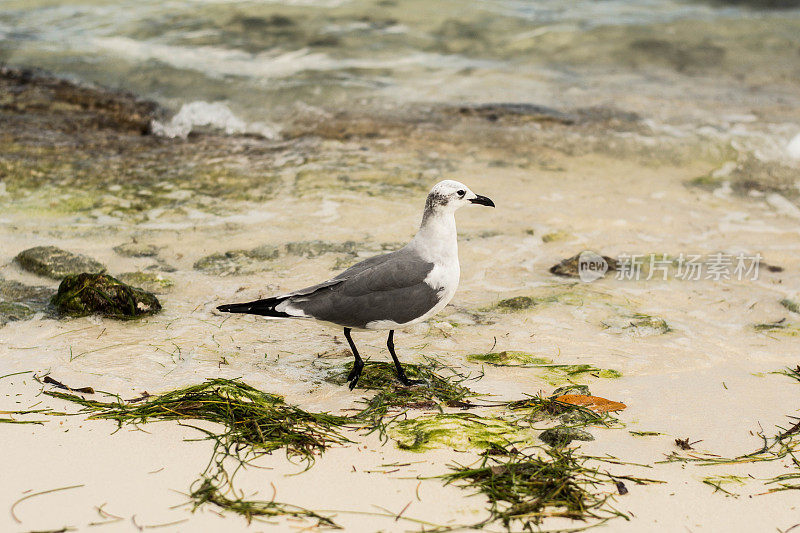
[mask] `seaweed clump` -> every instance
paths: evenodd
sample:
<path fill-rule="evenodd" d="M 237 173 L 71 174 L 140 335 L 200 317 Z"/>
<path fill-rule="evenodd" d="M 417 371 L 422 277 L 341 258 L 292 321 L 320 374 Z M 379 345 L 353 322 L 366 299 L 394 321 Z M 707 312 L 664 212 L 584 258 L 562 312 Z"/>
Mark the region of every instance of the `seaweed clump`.
<path fill-rule="evenodd" d="M 411 409 L 436 409 L 440 411 L 445 407 L 468 408 L 473 406 L 468 399 L 478 395 L 463 384 L 469 377 L 453 372 L 451 376 L 443 376 L 438 373 L 443 367 L 435 361 L 429 360 L 427 365 L 407 364 L 403 366 L 409 379 L 421 382 L 421 386 L 398 386 L 393 364 L 386 362 L 366 362 L 365 366 L 358 384 L 358 388 L 379 391 L 372 398 L 366 401 L 366 406 L 353 417 L 366 424 L 369 431 L 377 431 L 385 437 L 388 425 Z M 353 364 L 348 362 L 344 370 L 331 376 L 328 380 L 334 383 L 343 383 Z M 387 420 L 387 416 L 393 409 L 397 413 Z"/>
<path fill-rule="evenodd" d="M 489 499 L 491 516 L 474 527 L 481 527 L 498 519 L 508 528 L 517 523 L 525 530 L 532 530 L 547 517 L 561 517 L 577 520 L 598 519 L 604 521 L 616 517 L 629 517 L 609 505 L 610 495 L 594 492 L 590 489 L 598 485 L 613 482 L 613 477 L 596 469 L 588 468 L 585 464 L 586 459 L 576 455 L 573 450 L 566 448 L 551 448 L 544 450 L 542 454 L 528 454 L 512 448 L 498 448 L 485 455 L 479 467 L 475 468 L 456 466 L 452 472 L 443 476 L 447 483 L 462 482 L 465 488 L 475 488 Z"/>
<path fill-rule="evenodd" d="M 283 448 L 289 457 L 301 457 L 308 467 L 312 466 L 315 455 L 332 445 L 350 442 L 338 430 L 353 421 L 349 418 L 322 413 L 313 413 L 285 403 L 282 397 L 260 391 L 237 380 L 212 379 L 207 382 L 141 400 L 125 401 L 118 397 L 113 403 L 89 400 L 77 395 L 55 391 L 45 391 L 47 395 L 76 403 L 82 406 L 92 419 L 115 420 L 120 426 L 163 420 L 202 420 L 224 425 L 224 431 L 218 432 L 191 426 L 204 433 L 208 439 L 215 441 L 214 454 L 208 466 L 189 493 L 193 509 L 208 503 L 243 516 L 249 521 L 257 516 L 266 517 L 288 516 L 317 520 L 320 526 L 339 528 L 331 519 L 301 507 L 269 500 L 247 500 L 238 494 L 232 483 L 238 467 L 230 474 L 226 469 L 225 458 L 234 458 L 241 467 L 256 456 Z"/>
<path fill-rule="evenodd" d="M 96 314 L 111 318 L 122 319 L 132 319 L 155 314 L 161 310 L 161 305 L 155 295 L 146 291 L 126 285 L 113 277 L 106 274 L 82 274 L 66 276 L 59 286 L 57 294 L 52 298 L 52 302 L 61 316 L 79 317 Z"/>
<path fill-rule="evenodd" d="M 220 424 L 225 427 L 225 432 L 218 434 L 202 430 L 230 455 L 245 446 L 252 450 L 267 453 L 284 447 L 290 456 L 300 456 L 311 462 L 315 452 L 323 451 L 330 445 L 349 441 L 336 430 L 352 422 L 349 418 L 322 413 L 311 413 L 294 406 L 285 404 L 282 397 L 260 391 L 237 380 L 212 379 L 200 384 L 180 389 L 140 402 L 130 403 L 119 398 L 114 402 L 100 402 L 61 392 L 47 391 L 48 395 L 80 404 L 91 414 L 90 418 L 115 420 L 119 425 L 144 423 L 155 420 L 203 420 Z"/>

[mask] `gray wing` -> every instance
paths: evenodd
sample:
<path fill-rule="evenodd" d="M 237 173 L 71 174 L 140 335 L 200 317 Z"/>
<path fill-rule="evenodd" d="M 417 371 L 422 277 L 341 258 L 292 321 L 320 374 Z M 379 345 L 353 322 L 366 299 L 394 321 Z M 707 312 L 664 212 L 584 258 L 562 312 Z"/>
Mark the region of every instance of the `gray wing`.
<path fill-rule="evenodd" d="M 287 299 L 287 304 L 313 318 L 352 328 L 364 328 L 367 323 L 380 320 L 390 320 L 400 324 L 406 323 L 423 315 L 440 301 L 439 290 L 432 289 L 424 280 L 435 265 L 422 259 L 413 251 L 404 248 L 395 252 L 370 258 L 351 267 L 327 282 L 295 292 Z"/>

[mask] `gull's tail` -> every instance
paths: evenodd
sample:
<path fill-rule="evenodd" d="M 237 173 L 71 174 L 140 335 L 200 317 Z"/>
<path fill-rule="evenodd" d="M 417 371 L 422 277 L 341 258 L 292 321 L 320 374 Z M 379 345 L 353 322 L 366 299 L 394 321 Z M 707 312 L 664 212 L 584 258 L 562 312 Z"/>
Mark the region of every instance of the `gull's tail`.
<path fill-rule="evenodd" d="M 229 304 L 218 306 L 217 310 L 230 313 L 244 313 L 278 318 L 293 317 L 282 311 L 278 311 L 274 308 L 288 298 L 284 296 L 282 297 L 275 297 L 252 301 L 245 303 Z"/>

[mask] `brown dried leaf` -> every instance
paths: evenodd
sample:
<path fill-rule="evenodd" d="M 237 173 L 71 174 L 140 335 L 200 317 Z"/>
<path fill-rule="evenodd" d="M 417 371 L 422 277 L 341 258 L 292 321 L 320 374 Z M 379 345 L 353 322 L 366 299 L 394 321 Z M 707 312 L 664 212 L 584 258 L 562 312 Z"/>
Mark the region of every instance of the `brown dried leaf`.
<path fill-rule="evenodd" d="M 609 400 L 601 397 L 585 395 L 567 394 L 554 398 L 558 402 L 588 408 L 600 413 L 623 410 L 627 407 L 624 403 Z"/>

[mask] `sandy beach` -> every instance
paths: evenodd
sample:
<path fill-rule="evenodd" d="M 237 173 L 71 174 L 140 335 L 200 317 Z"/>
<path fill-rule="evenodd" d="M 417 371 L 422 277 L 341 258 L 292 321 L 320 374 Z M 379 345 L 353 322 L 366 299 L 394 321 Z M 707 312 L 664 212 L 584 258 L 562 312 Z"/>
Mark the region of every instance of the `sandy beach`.
<path fill-rule="evenodd" d="M 219 3 L 201 2 L 195 18 L 146 3 L 139 18 L 104 26 L 85 5 L 71 13 L 80 32 L 57 23 L 28 40 L 17 37 L 56 12 L 38 2 L 31 9 L 11 1 L 0 22 L 4 37 L 0 78 L 0 418 L 5 465 L 0 500 L 1 531 L 277 531 L 326 529 L 325 518 L 348 531 L 522 530 L 569 531 L 596 527 L 608 531 L 788 531 L 799 522 L 796 462 L 800 303 L 800 161 L 790 146 L 800 133 L 797 10 L 779 12 L 665 3 L 645 16 L 631 6 L 631 24 L 589 23 L 559 12 L 544 22 L 510 1 L 480 24 L 484 8 L 448 15 L 387 5 L 381 19 L 368 5 L 349 3 L 312 10 L 303 6 L 241 5 L 235 13 Z M 456 297 L 438 317 L 395 334 L 398 356 L 429 378 L 407 403 L 391 404 L 378 432 L 363 412 L 371 400 L 403 388 L 381 382 L 349 390 L 340 380 L 352 358 L 340 330 L 306 321 L 276 321 L 217 313 L 215 306 L 282 293 L 326 279 L 361 259 L 401 246 L 415 234 L 427 191 L 440 179 L 456 179 L 494 200 L 497 209 L 464 208 L 457 214 L 461 279 Z M 246 442 L 220 464 L 216 438 L 230 428 L 190 416 L 117 425 L 52 392 L 133 408 L 211 379 L 231 380 L 283 398 L 276 406 L 351 418 L 327 428 L 344 438 L 304 455 L 288 445 L 263 454 Z M 65 317 L 49 303 L 63 277 L 32 272 L 18 255 L 42 245 L 93 258 L 109 275 L 156 294 L 163 310 L 131 321 L 99 316 Z M 487 463 L 502 477 L 522 451 L 538 457 L 576 457 L 564 480 L 599 476 L 585 493 L 600 502 L 593 516 L 552 506 L 504 521 L 479 482 L 441 477 Z M 593 282 L 552 274 L 551 267 L 588 249 L 622 262 L 637 256 L 643 268 L 636 277 L 622 267 Z M 283 505 L 274 517 L 252 516 L 197 496 L 205 476 L 234 474 L 229 498 Z M 582 385 L 593 395 L 626 405 L 605 415 L 552 400 Z M 367 363 L 390 361 L 383 333 L 353 333 Z M 272 38 L 306 47 L 292 60 L 277 60 Z M 574 431 L 566 442 L 550 445 L 539 437 L 552 427 Z M 193 20 L 175 36 L 151 21 Z M 434 392 L 434 382 L 465 395 L 456 402 Z M 698 257 L 699 280 L 682 271 L 688 256 Z M 79 393 L 44 383 L 45 375 L 73 389 L 91 387 L 95 393 Z M 373 58 L 356 55 L 363 43 L 381 43 Z M 52 40 L 66 35 L 64 52 L 52 54 Z M 392 53 L 417 58 L 394 66 Z M 537 404 L 518 409 L 513 402 L 533 398 Z"/>

